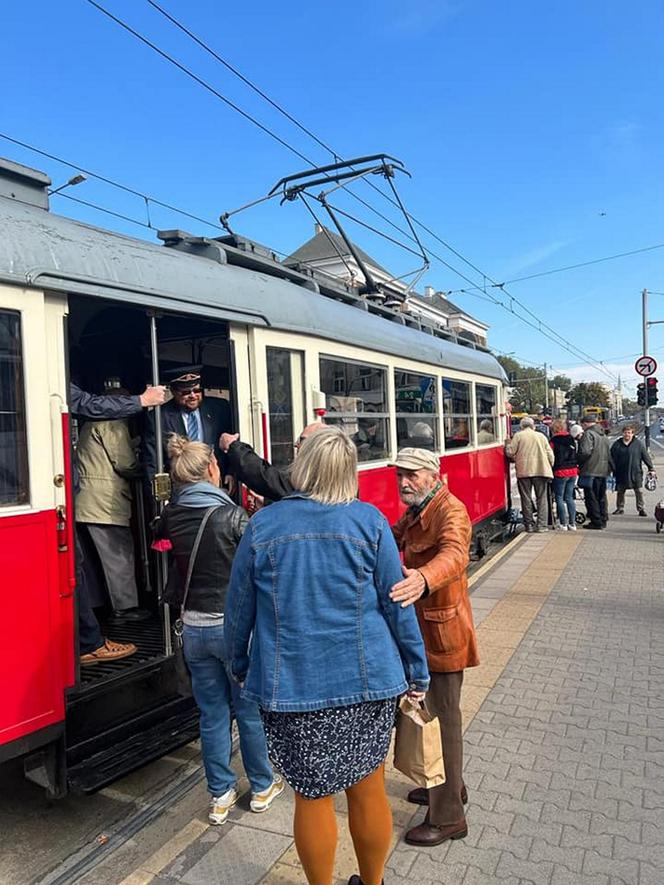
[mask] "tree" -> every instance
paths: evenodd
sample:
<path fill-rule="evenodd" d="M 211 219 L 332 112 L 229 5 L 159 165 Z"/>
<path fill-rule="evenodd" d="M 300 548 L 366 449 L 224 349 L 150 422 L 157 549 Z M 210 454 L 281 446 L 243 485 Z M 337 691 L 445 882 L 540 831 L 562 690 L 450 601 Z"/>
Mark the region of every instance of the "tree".
<path fill-rule="evenodd" d="M 548 380 L 550 389 L 558 389 L 567 392 L 569 392 L 573 385 L 572 380 L 567 376 L 559 374 Z"/>
<path fill-rule="evenodd" d="M 568 392 L 566 397 L 568 404 L 572 404 L 582 406 L 610 406 L 610 398 L 609 393 L 603 384 L 596 382 L 583 383 L 583 382 L 572 387 Z"/>

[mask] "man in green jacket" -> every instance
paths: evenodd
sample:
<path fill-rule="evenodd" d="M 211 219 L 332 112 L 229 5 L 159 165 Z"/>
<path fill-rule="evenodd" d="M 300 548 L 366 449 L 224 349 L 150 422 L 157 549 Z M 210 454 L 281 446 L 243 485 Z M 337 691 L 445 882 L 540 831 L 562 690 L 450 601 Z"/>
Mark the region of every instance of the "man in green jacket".
<path fill-rule="evenodd" d="M 132 510 L 131 479 L 140 476 L 140 468 L 126 419 L 87 422 L 82 428 L 77 449 L 79 476 L 79 489 L 76 499 L 76 520 L 85 526 L 99 556 L 113 609 L 126 620 L 141 620 L 148 614 L 138 609 L 138 593 L 135 574 L 133 537 L 129 528 Z"/>

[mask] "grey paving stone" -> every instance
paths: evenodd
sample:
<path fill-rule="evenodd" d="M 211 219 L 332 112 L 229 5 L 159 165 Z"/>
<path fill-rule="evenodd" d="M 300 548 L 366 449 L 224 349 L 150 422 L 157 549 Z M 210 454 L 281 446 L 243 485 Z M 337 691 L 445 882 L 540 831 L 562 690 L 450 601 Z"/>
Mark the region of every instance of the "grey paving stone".
<path fill-rule="evenodd" d="M 622 860 L 615 858 L 608 858 L 595 851 L 587 851 L 584 860 L 583 872 L 589 874 L 603 874 L 617 879 L 625 885 L 639 885 L 638 875 L 639 877 L 638 862 L 630 860 Z"/>
<path fill-rule="evenodd" d="M 230 829 L 203 856 L 198 862 L 187 871 L 180 881 L 190 885 L 254 885 L 262 879 L 281 854 L 288 848 L 293 840 L 283 835 L 262 831 L 259 837 L 252 829 L 234 824 L 225 824 Z"/>
<path fill-rule="evenodd" d="M 553 864 L 544 862 L 536 863 L 529 861 L 523 861 L 504 851 L 495 872 L 496 878 L 506 880 L 511 883 L 525 879 L 539 885 L 549 885 L 553 872 Z"/>

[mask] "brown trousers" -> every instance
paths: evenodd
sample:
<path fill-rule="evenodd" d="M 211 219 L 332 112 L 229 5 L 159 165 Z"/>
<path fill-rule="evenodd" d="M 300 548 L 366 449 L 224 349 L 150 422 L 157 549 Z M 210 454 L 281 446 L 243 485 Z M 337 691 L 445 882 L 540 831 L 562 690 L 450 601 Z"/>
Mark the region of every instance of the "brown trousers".
<path fill-rule="evenodd" d="M 429 789 L 429 810 L 427 818 L 431 824 L 445 826 L 457 823 L 466 819 L 461 798 L 463 782 L 463 764 L 462 719 L 460 707 L 460 699 L 464 673 L 458 671 L 446 673 L 431 673 L 431 682 L 426 698 L 427 706 L 432 714 L 438 716 L 441 728 L 443 752 L 446 776 L 445 784 Z"/>

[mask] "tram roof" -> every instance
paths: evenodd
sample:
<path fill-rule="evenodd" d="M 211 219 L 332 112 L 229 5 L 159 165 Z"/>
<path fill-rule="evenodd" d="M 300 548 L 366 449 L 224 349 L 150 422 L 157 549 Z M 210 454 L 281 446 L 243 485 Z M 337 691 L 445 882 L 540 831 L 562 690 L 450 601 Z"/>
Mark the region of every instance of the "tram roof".
<path fill-rule="evenodd" d="M 0 196 L 0 280 L 22 286 L 101 297 L 117 301 L 135 303 L 163 311 L 184 312 L 314 336 L 460 371 L 506 380 L 502 367 L 489 351 L 459 344 L 443 337 L 402 324 L 397 313 L 384 310 L 384 317 L 368 312 L 361 299 L 344 294 L 339 283 L 320 284 L 314 279 L 259 256 L 253 257 L 226 243 L 171 232 L 163 237 L 177 248 L 169 248 L 84 224 L 27 203 Z"/>

